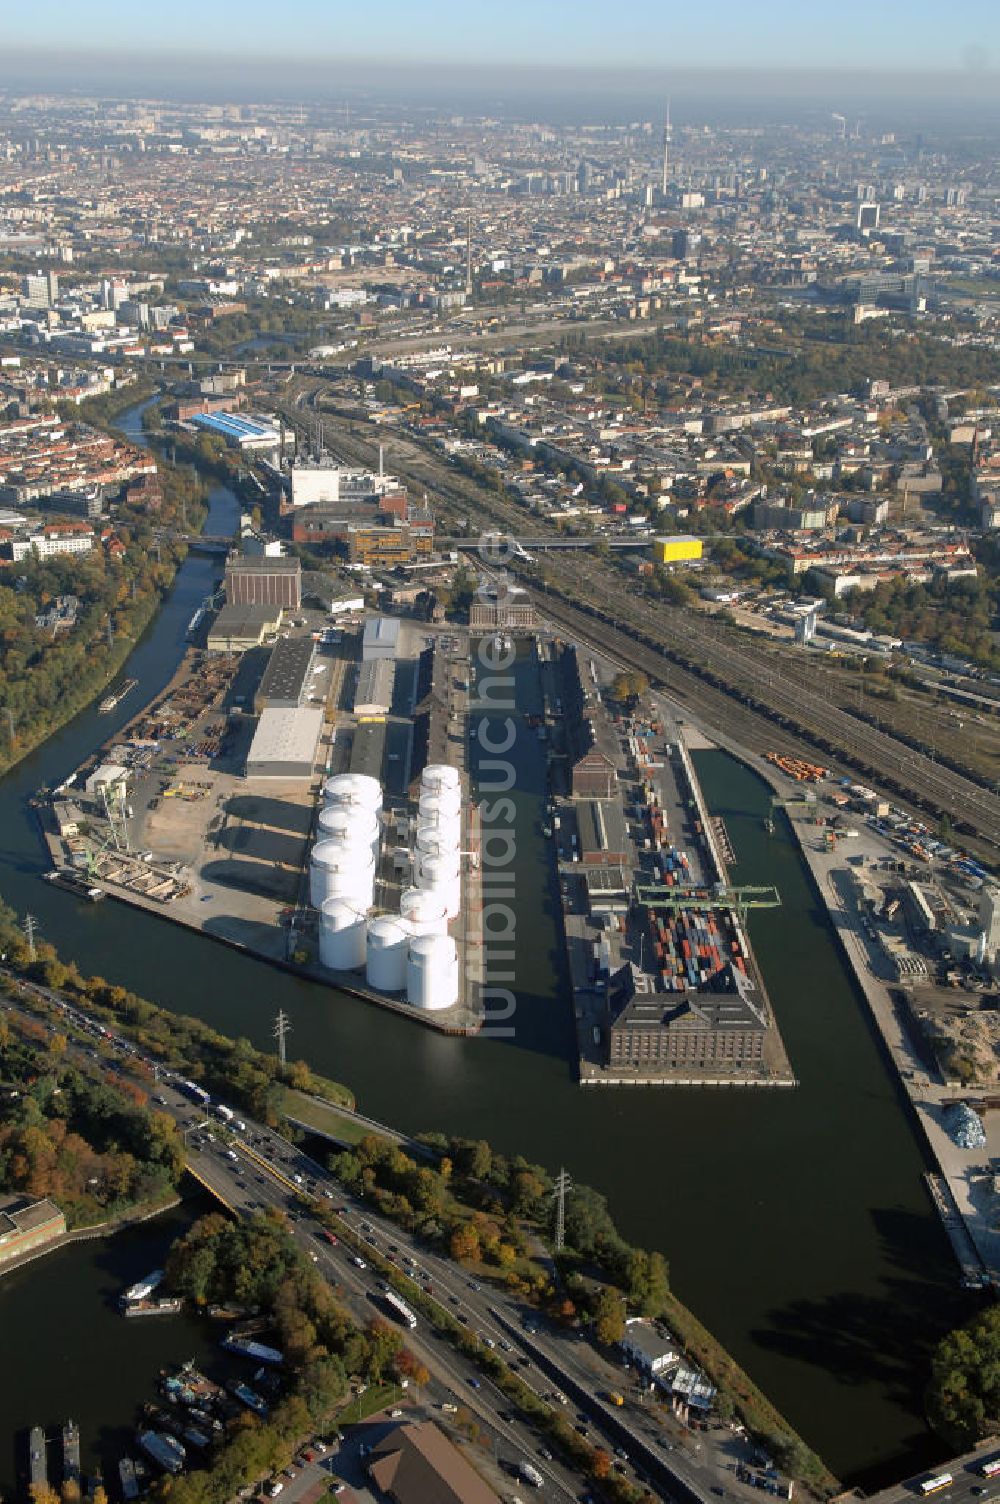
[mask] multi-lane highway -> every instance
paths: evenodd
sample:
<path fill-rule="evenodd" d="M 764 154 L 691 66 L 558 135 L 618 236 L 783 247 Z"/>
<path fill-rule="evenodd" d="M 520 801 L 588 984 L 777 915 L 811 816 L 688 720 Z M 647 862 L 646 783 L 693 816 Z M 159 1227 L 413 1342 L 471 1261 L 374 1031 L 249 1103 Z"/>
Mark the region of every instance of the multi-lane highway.
<path fill-rule="evenodd" d="M 109 1068 L 153 1090 L 155 1104 L 174 1118 L 183 1133 L 190 1171 L 236 1215 L 251 1215 L 272 1207 L 286 1214 L 293 1239 L 330 1281 L 359 1324 L 385 1313 L 381 1299 L 385 1279 L 368 1261 L 376 1254 L 406 1277 L 507 1364 L 511 1371 L 553 1407 L 561 1406 L 581 1434 L 613 1455 L 616 1467 L 630 1479 L 646 1481 L 664 1497 L 712 1504 L 711 1494 L 743 1494 L 727 1458 L 734 1439 L 728 1430 L 691 1437 L 657 1407 L 631 1403 L 618 1409 L 604 1396 L 623 1387 L 629 1376 L 612 1366 L 578 1333 L 559 1329 L 497 1287 L 484 1285 L 347 1193 L 330 1172 L 277 1132 L 247 1118 L 235 1129 L 191 1101 L 173 1073 L 166 1073 L 123 1036 L 110 1035 L 81 1009 L 43 986 L 22 981 L 0 968 L 22 993 L 58 1009 L 72 1050 L 93 1056 L 97 1047 L 86 1038 L 97 1034 L 111 1053 Z M 552 1456 L 543 1436 L 520 1418 L 511 1401 L 473 1361 L 460 1353 L 423 1317 L 405 1340 L 432 1375 L 431 1403 L 464 1405 L 489 1427 L 498 1466 L 513 1475 L 525 1459 L 542 1473 L 547 1490 L 556 1498 L 577 1498 L 581 1479 Z M 6 1010 L 36 1017 L 14 997 L 2 1000 Z M 321 1210 L 327 1223 L 335 1216 L 339 1235 L 318 1219 Z"/>

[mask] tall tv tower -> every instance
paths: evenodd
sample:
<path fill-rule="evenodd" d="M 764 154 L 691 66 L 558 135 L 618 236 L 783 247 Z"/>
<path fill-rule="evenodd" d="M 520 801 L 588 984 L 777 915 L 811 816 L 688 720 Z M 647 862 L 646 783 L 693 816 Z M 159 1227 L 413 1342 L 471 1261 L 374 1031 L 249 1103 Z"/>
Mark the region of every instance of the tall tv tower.
<path fill-rule="evenodd" d="M 668 98 L 666 108 L 663 131 L 663 155 L 661 191 L 662 199 L 666 198 L 668 186 L 669 164 L 669 150 L 671 138 L 670 109 L 670 103 Z"/>

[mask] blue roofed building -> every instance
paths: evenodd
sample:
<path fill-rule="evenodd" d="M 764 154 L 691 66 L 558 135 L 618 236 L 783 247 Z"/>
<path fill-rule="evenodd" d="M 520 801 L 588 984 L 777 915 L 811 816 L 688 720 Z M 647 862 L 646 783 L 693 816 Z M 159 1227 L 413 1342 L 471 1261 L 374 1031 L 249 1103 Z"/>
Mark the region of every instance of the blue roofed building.
<path fill-rule="evenodd" d="M 248 417 L 241 414 L 221 412 L 195 414 L 188 420 L 190 425 L 223 439 L 229 447 L 244 451 L 258 451 L 277 456 L 281 443 L 280 431 L 271 420 L 261 417 Z"/>

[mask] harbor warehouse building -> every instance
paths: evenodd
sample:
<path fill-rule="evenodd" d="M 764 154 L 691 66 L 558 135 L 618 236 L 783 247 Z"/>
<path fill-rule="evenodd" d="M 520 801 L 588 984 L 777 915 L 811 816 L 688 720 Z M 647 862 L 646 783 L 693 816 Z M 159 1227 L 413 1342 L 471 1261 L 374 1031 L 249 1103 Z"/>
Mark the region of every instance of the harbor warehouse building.
<path fill-rule="evenodd" d="M 276 632 L 280 624 L 282 613 L 281 607 L 261 605 L 233 605 L 227 604 L 222 607 L 207 635 L 207 651 L 225 653 L 242 652 L 260 646 L 268 632 Z"/>
<path fill-rule="evenodd" d="M 660 536 L 653 539 L 653 556 L 656 563 L 666 564 L 699 561 L 703 555 L 702 538 L 693 536 Z"/>
<path fill-rule="evenodd" d="M 66 1232 L 66 1225 L 63 1213 L 55 1203 L 47 1199 L 33 1202 L 21 1196 L 0 1199 L 0 1265 L 46 1245 Z"/>
<path fill-rule="evenodd" d="M 266 707 L 292 709 L 304 704 L 308 696 L 317 647 L 310 638 L 283 638 L 276 643 L 255 696 L 255 710 L 259 715 Z"/>
<path fill-rule="evenodd" d="M 564 723 L 570 771 L 570 786 L 573 797 L 606 800 L 613 799 L 617 792 L 617 740 L 614 728 L 599 701 L 590 695 L 583 682 L 576 647 L 566 644 L 559 657 L 559 668 L 563 689 Z"/>
<path fill-rule="evenodd" d="M 311 706 L 292 709 L 266 708 L 262 713 L 247 756 L 246 777 L 253 778 L 308 779 L 311 775 L 323 723 L 323 709 Z"/>
<path fill-rule="evenodd" d="M 378 658 L 362 663 L 359 667 L 357 684 L 354 697 L 354 714 L 362 718 L 387 715 L 392 703 L 396 666 L 392 659 Z"/>
<path fill-rule="evenodd" d="M 379 659 L 395 659 L 399 656 L 400 636 L 400 623 L 398 619 L 390 617 L 377 617 L 366 620 L 363 632 L 362 647 L 362 661 L 367 662 Z"/>
<path fill-rule="evenodd" d="M 663 1073 L 665 1078 L 688 1069 L 724 1076 L 760 1068 L 767 1025 L 762 1008 L 753 1000 L 748 979 L 733 967 L 726 968 L 706 987 L 668 994 L 637 990 L 633 968 L 625 967 L 612 979 L 609 991 L 609 1065 Z"/>
<path fill-rule="evenodd" d="M 293 610 L 300 609 L 302 596 L 301 573 L 301 561 L 297 559 L 232 554 L 227 558 L 224 582 L 227 602 L 232 605 L 268 605 Z"/>

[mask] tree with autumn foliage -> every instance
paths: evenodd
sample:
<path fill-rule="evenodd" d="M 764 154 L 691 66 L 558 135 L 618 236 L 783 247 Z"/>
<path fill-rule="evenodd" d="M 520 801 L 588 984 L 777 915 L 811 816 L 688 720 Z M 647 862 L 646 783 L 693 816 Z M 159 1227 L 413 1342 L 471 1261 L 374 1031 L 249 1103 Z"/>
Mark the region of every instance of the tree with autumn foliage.
<path fill-rule="evenodd" d="M 162 1201 L 171 1193 L 183 1168 L 183 1151 L 177 1127 L 168 1115 L 149 1112 L 143 1093 L 124 1092 L 119 1082 L 89 1074 L 42 1033 L 29 1020 L 11 1017 L 0 1045 L 0 1075 L 18 1089 L 0 1103 L 0 1189 L 57 1201 L 71 1227 L 103 1220 L 138 1204 Z"/>

